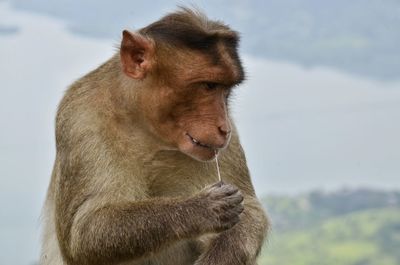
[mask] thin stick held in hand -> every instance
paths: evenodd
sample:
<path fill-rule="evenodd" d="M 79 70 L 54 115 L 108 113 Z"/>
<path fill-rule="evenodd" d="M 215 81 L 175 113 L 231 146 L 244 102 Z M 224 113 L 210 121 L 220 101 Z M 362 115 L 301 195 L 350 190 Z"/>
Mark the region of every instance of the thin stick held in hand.
<path fill-rule="evenodd" d="M 221 181 L 221 177 L 220 172 L 218 160 L 218 154 L 216 150 L 215 151 L 215 157 L 217 172 L 219 181 Z"/>

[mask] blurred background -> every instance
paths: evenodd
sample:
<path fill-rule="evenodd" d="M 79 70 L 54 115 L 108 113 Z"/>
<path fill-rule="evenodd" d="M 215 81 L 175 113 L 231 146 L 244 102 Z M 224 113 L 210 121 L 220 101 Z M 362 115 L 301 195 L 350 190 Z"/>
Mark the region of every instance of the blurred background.
<path fill-rule="evenodd" d="M 40 214 L 55 157 L 54 121 L 57 105 L 68 85 L 75 80 L 108 59 L 115 52 L 123 29 L 139 29 L 180 5 L 194 5 L 205 11 L 209 17 L 222 20 L 242 33 L 241 52 L 248 79 L 236 92 L 233 112 L 247 156 L 255 187 L 272 219 L 273 230 L 259 260 L 260 264 L 293 265 L 400 265 L 400 0 L 267 0 L 242 1 L 230 0 L 200 1 L 66 0 L 0 0 L 0 259 L 0 264 L 27 265 L 35 264 L 38 259 L 40 244 Z"/>

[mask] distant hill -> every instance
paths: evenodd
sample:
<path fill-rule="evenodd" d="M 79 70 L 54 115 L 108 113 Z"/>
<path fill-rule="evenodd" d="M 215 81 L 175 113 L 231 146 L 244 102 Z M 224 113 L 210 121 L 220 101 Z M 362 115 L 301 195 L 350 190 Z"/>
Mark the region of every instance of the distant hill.
<path fill-rule="evenodd" d="M 308 194 L 296 197 L 271 196 L 266 198 L 264 202 L 272 220 L 273 228 L 268 241 L 259 260 L 260 265 L 368 265 L 400 265 L 400 192 L 383 192 L 363 190 L 357 191 L 343 191 L 332 193 L 313 192 Z"/>
<path fill-rule="evenodd" d="M 378 209 L 390 207 L 400 207 L 400 192 L 390 192 L 366 190 L 361 189 L 359 190 L 342 190 L 328 193 L 319 191 L 316 191 L 294 197 L 282 196 L 269 196 L 263 199 L 263 204 L 266 209 L 273 220 L 274 229 L 281 231 L 300 228 L 305 228 L 330 218 L 339 217 L 351 213 L 367 210 Z"/>

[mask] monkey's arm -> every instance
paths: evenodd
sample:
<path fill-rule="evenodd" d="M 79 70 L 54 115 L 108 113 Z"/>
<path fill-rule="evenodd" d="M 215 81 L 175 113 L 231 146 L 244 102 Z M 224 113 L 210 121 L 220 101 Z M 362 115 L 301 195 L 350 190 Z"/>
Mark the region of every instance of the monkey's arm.
<path fill-rule="evenodd" d="M 113 264 L 126 260 L 144 257 L 159 250 L 163 247 L 181 239 L 195 237 L 208 232 L 222 231 L 231 227 L 239 221 L 238 216 L 243 209 L 239 202 L 243 199 L 234 187 L 230 185 L 214 185 L 205 189 L 200 193 L 188 199 L 173 198 L 169 199 L 164 198 L 139 201 L 109 203 L 95 209 L 87 210 L 88 205 L 83 204 L 82 210 L 78 212 L 69 232 L 63 231 L 68 235 L 66 239 L 70 238 L 69 244 L 64 245 L 64 252 L 72 264 Z M 64 229 L 69 228 L 61 225 Z"/>
<path fill-rule="evenodd" d="M 202 232 L 200 223 L 196 223 L 193 217 L 196 213 L 197 207 L 196 200 L 162 199 L 158 200 L 149 200 L 133 202 L 117 202 L 107 204 L 95 210 L 83 213 L 79 219 L 75 220 L 71 230 L 70 255 L 75 264 L 111 264 L 126 260 L 144 257 L 152 252 L 156 252 L 165 245 L 169 243 L 196 235 Z"/>
<path fill-rule="evenodd" d="M 237 186 L 244 196 L 244 210 L 240 217 L 239 223 L 232 228 L 221 233 L 212 241 L 208 248 L 200 257 L 195 265 L 203 265 L 207 264 L 212 265 L 227 265 L 246 264 L 251 265 L 256 264 L 256 259 L 261 248 L 269 227 L 269 223 L 262 207 L 255 194 L 246 164 L 244 154 L 236 135 L 232 136 L 231 143 L 226 156 L 221 158 L 221 172 L 223 181 Z"/>
<path fill-rule="evenodd" d="M 56 197 L 56 220 L 57 232 L 64 258 L 68 260 L 70 264 L 91 265 L 98 264 L 116 264 L 122 261 L 145 257 L 178 240 L 195 237 L 205 233 L 220 231 L 230 228 L 239 221 L 238 215 L 244 209 L 240 203 L 243 199 L 237 189 L 231 185 L 213 185 L 206 188 L 199 193 L 189 198 L 149 198 L 126 199 L 120 190 L 114 188 L 110 189 L 113 185 L 109 183 L 105 185 L 106 189 L 96 188 L 84 181 L 87 176 L 79 176 L 79 172 L 75 172 L 75 176 L 68 174 L 68 170 L 64 169 L 59 177 L 64 179 L 63 184 L 58 187 L 59 191 Z M 71 162 L 63 161 L 67 165 Z M 113 173 L 109 168 L 108 173 Z"/>

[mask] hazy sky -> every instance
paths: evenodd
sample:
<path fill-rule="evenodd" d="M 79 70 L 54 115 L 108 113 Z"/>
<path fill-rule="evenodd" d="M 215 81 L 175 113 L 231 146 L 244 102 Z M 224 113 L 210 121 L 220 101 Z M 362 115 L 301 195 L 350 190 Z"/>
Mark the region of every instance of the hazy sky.
<path fill-rule="evenodd" d="M 235 92 L 234 113 L 258 194 L 275 193 L 296 193 L 317 188 L 334 189 L 346 186 L 400 189 L 400 83 L 372 81 L 322 67 L 306 69 L 290 62 L 270 61 L 244 53 L 243 59 L 248 75 L 248 81 Z M 27 264 L 37 257 L 38 243 L 38 217 L 50 176 L 54 155 L 54 118 L 57 105 L 68 85 L 73 81 L 109 58 L 115 51 L 114 46 L 118 43 L 119 35 L 109 39 L 95 39 L 70 33 L 64 21 L 31 13 L 12 10 L 5 2 L 0 2 L 0 25 L 18 25 L 19 33 L 0 35 L 0 123 L 0 209 L 0 264 Z"/>

